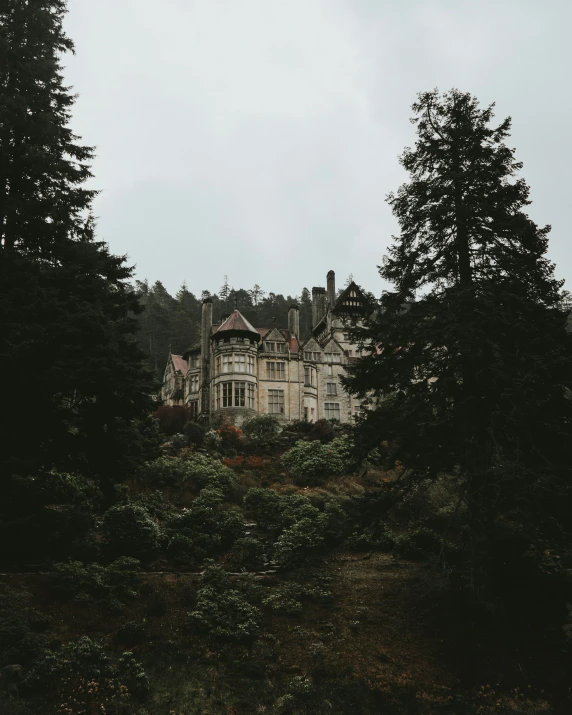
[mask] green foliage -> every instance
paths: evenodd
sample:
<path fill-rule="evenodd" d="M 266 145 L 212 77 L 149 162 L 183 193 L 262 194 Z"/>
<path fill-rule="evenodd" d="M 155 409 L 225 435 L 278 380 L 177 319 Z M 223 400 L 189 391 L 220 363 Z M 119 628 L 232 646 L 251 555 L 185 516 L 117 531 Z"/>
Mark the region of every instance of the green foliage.
<path fill-rule="evenodd" d="M 168 548 L 170 554 L 182 561 L 199 561 L 206 556 L 228 548 L 243 533 L 244 523 L 241 511 L 235 508 L 227 509 L 222 508 L 224 499 L 221 491 L 205 487 L 189 508 L 184 510 L 167 522 Z"/>
<path fill-rule="evenodd" d="M 96 482 L 81 475 L 65 473 L 52 470 L 46 473 L 41 473 L 35 476 L 27 476 L 16 478 L 14 482 L 14 487 L 19 493 L 19 498 L 30 503 L 34 502 L 40 505 L 57 504 L 63 504 L 86 508 L 90 510 L 98 507 L 102 498 L 102 494 Z"/>
<path fill-rule="evenodd" d="M 177 511 L 176 507 L 166 499 L 164 493 L 159 490 L 157 490 L 149 494 L 144 494 L 138 497 L 135 503 L 141 506 L 153 518 L 162 521 L 168 520 L 176 515 Z"/>
<path fill-rule="evenodd" d="M 303 602 L 308 599 L 317 600 L 324 602 L 330 602 L 332 599 L 332 594 L 324 581 L 315 579 L 305 584 L 290 582 L 281 585 L 273 589 L 269 595 L 264 599 L 263 604 L 275 613 L 279 613 L 291 616 L 300 614 L 303 610 Z"/>
<path fill-rule="evenodd" d="M 145 624 L 137 621 L 130 621 L 124 624 L 117 630 L 116 639 L 117 643 L 130 647 L 141 644 L 145 641 L 146 633 Z"/>
<path fill-rule="evenodd" d="M 278 420 L 272 415 L 258 415 L 246 421 L 242 426 L 242 430 L 246 437 L 262 444 L 279 434 L 281 429 Z"/>
<path fill-rule="evenodd" d="M 140 478 L 147 483 L 164 486 L 175 486 L 185 483 L 190 483 L 198 488 L 208 487 L 228 492 L 234 484 L 234 477 L 232 471 L 218 461 L 213 460 L 202 454 L 189 452 L 180 457 L 162 457 L 145 465 L 140 471 Z"/>
<path fill-rule="evenodd" d="M 393 550 L 396 555 L 404 558 L 413 559 L 422 559 L 426 558 L 430 555 L 437 555 L 441 549 L 443 541 L 439 535 L 432 529 L 425 527 L 421 527 L 404 533 L 396 537 Z"/>
<path fill-rule="evenodd" d="M 85 636 L 77 640 L 46 651 L 36 663 L 26 682 L 27 688 L 36 693 L 62 704 L 66 703 L 70 698 L 74 698 L 79 707 L 85 707 L 84 712 L 99 712 L 132 713 L 137 700 L 147 697 L 150 690 L 149 680 L 142 666 L 129 651 L 118 656 L 106 650 L 103 645 Z"/>
<path fill-rule="evenodd" d="M 159 528 L 157 524 L 143 507 L 134 503 L 127 503 L 115 505 L 105 512 L 102 519 L 101 530 L 104 542 L 111 553 L 133 556 L 142 555 L 157 549 L 159 542 Z"/>
<path fill-rule="evenodd" d="M 367 551 L 371 550 L 386 551 L 391 551 L 395 544 L 396 538 L 392 531 L 388 529 L 384 523 L 376 521 L 367 526 L 363 531 L 357 531 L 350 535 L 347 542 L 350 549 L 354 551 Z"/>
<path fill-rule="evenodd" d="M 235 541 L 231 554 L 233 561 L 238 563 L 248 569 L 261 569 L 264 565 L 264 544 L 259 540 L 250 536 L 245 536 Z"/>
<path fill-rule="evenodd" d="M 184 427 L 183 433 L 187 438 L 190 444 L 196 447 L 202 447 L 203 445 L 206 432 L 205 428 L 197 422 L 193 421 L 188 421 Z"/>
<path fill-rule="evenodd" d="M 205 571 L 202 584 L 197 594 L 196 609 L 188 614 L 188 622 L 190 626 L 200 632 L 207 633 L 216 640 L 249 642 L 259 633 L 261 616 L 259 609 L 249 603 L 245 595 L 233 587 L 225 573 L 220 567 L 212 566 Z"/>
<path fill-rule="evenodd" d="M 340 475 L 353 471 L 356 466 L 352 453 L 353 444 L 350 438 L 345 435 L 335 438 L 331 443 L 326 445 L 317 440 L 309 442 L 299 441 L 289 450 L 284 454 L 281 460 L 283 465 L 289 470 L 298 483 L 309 484 L 319 484 L 325 477 Z"/>
<path fill-rule="evenodd" d="M 54 588 L 60 593 L 68 597 L 72 597 L 79 601 L 85 601 L 95 600 L 114 607 L 136 597 L 139 586 L 139 576 L 140 562 L 135 559 L 123 556 L 106 566 L 95 563 L 84 563 L 77 561 L 71 561 L 54 564 L 55 574 L 53 582 Z"/>
<path fill-rule="evenodd" d="M 529 187 L 518 174 L 522 166 L 506 143 L 511 127 L 510 118 L 493 127 L 493 106 L 481 108 L 476 98 L 455 89 L 440 97 L 437 90 L 420 94 L 413 108 L 418 140 L 400 159 L 410 179 L 387 199 L 401 227 L 379 273 L 393 288 L 385 292 L 368 324 L 351 332 L 356 343 L 382 345 L 384 349 L 351 365 L 344 385 L 360 399 L 376 394 L 376 402 L 356 429 L 365 452 L 384 441 L 395 446 L 394 458 L 400 460 L 411 480 L 435 479 L 441 474 L 459 474 L 474 554 L 481 562 L 472 566 L 481 576 L 477 588 L 486 588 L 486 562 L 494 551 L 495 524 L 510 514 L 540 543 L 550 524 L 559 523 L 558 549 L 570 538 L 569 504 L 572 492 L 569 471 L 572 460 L 572 404 L 565 396 L 564 385 L 572 385 L 572 335 L 565 330 L 567 315 L 562 306 L 562 282 L 555 278 L 555 267 L 547 258 L 549 226 L 539 227 L 528 217 Z"/>
<path fill-rule="evenodd" d="M 24 665 L 28 665 L 45 647 L 47 640 L 44 632 L 49 625 L 50 619 L 31 605 L 31 594 L 22 589 L 2 587 L 0 591 L 0 666 L 16 663 Z"/>

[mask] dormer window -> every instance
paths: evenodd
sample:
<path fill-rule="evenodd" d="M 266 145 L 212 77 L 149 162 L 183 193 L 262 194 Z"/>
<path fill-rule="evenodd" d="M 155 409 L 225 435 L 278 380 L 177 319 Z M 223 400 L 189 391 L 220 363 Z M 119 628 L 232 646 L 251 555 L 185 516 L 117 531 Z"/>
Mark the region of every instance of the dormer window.
<path fill-rule="evenodd" d="M 195 355 L 191 355 L 190 358 L 190 367 L 191 369 L 199 367 L 199 355 L 197 354 Z"/>

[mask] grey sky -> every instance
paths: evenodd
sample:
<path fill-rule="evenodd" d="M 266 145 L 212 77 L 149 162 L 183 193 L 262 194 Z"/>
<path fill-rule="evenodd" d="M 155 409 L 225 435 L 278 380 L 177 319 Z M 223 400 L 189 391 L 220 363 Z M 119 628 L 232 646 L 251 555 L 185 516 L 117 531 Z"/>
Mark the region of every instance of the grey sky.
<path fill-rule="evenodd" d="M 357 282 L 378 295 L 383 287 L 376 269 L 397 226 L 384 197 L 407 178 L 397 161 L 404 147 L 415 142 L 410 107 L 419 91 L 456 88 L 476 94 L 483 106 L 496 101 L 496 120 L 513 116 L 511 143 L 524 165 L 522 175 L 531 187 L 530 216 L 541 225 L 552 224 L 550 258 L 557 263 L 557 275 L 572 284 L 572 246 L 569 240 L 570 166 L 572 162 L 570 75 L 572 67 L 572 2 L 564 0 L 160 0 L 70 0 L 66 29 L 76 44 L 76 56 L 67 59 L 66 79 L 80 95 L 74 111 L 73 127 L 85 143 L 96 145 L 95 185 L 103 191 L 96 203 L 100 236 L 137 266 L 137 278 L 160 279 L 172 293 L 185 279 L 193 292 L 219 289 L 226 273 L 235 288 L 259 284 L 267 291 L 297 294 L 303 286 L 323 285 L 327 271 L 334 268 L 340 285 L 351 272 Z"/>

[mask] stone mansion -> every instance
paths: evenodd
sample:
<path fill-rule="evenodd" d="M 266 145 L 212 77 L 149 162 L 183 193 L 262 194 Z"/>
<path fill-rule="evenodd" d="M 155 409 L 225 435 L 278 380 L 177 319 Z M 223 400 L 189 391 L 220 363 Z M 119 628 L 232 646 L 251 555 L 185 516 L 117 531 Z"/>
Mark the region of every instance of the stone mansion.
<path fill-rule="evenodd" d="M 212 301 L 207 298 L 202 305 L 201 338 L 181 355 L 170 354 L 159 398 L 162 404 L 188 406 L 192 418 L 213 420 L 224 416 L 236 426 L 255 414 L 272 414 L 282 421 L 336 419 L 343 423 L 352 422 L 360 410 L 360 403 L 343 391 L 339 379 L 350 362 L 359 358 L 356 346 L 351 344 L 347 330 L 349 324 L 361 321 L 368 314 L 368 302 L 360 288 L 352 281 L 336 299 L 335 274 L 331 270 L 327 275 L 327 288 L 317 287 L 312 288 L 312 336 L 302 344 L 299 335 L 299 308 L 293 304 L 288 311 L 288 329 L 253 327 L 238 310 L 222 318 L 219 325 L 212 323 Z"/>

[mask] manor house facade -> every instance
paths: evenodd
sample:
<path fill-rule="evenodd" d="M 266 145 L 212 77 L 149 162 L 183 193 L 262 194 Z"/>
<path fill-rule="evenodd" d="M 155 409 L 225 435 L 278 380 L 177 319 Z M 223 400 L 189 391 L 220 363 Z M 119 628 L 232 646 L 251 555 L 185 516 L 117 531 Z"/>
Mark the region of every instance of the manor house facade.
<path fill-rule="evenodd" d="M 360 411 L 360 403 L 343 390 L 340 381 L 347 365 L 360 357 L 357 347 L 351 343 L 347 330 L 348 326 L 360 322 L 368 313 L 368 299 L 353 281 L 336 299 L 335 274 L 331 270 L 327 275 L 327 288 L 317 287 L 312 288 L 312 336 L 302 343 L 299 334 L 299 307 L 293 304 L 288 311 L 288 329 L 253 327 L 238 310 L 222 318 L 220 324 L 212 324 L 212 300 L 206 299 L 202 304 L 201 338 L 181 355 L 170 354 L 159 399 L 163 404 L 188 406 L 192 418 L 217 419 L 223 417 L 237 426 L 255 414 L 272 414 L 281 421 L 335 419 L 343 423 L 353 422 Z"/>

